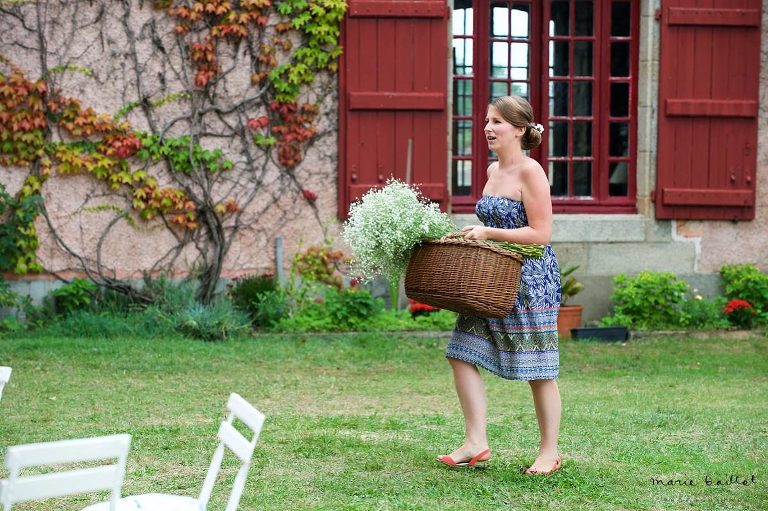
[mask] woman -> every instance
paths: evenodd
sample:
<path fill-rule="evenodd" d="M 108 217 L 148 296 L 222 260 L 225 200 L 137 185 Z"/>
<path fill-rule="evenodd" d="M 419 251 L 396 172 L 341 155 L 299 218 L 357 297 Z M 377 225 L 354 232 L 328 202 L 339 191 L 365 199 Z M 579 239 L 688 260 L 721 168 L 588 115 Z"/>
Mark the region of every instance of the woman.
<path fill-rule="evenodd" d="M 552 210 L 548 179 L 539 163 L 524 154 L 523 150 L 534 148 L 540 144 L 543 127 L 534 123 L 532 108 L 526 100 L 513 95 L 494 99 L 489 106 L 484 130 L 489 148 L 497 154 L 499 161 L 490 165 L 487 171 L 488 181 L 476 206 L 477 215 L 485 225 L 471 225 L 462 229 L 466 239 L 483 240 L 487 239 L 517 243 L 547 245 L 542 259 L 526 258 L 521 271 L 521 284 L 514 310 L 502 319 L 490 319 L 459 315 L 446 355 L 452 367 L 456 389 L 465 420 L 465 439 L 463 444 L 448 455 L 439 456 L 438 460 L 453 467 L 474 465 L 490 458 L 486 429 L 487 404 L 483 382 L 477 366 L 506 379 L 528 381 L 531 388 L 541 437 L 538 456 L 525 473 L 547 475 L 556 471 L 562 464 L 557 447 L 561 410 L 560 396 L 556 380 L 559 368 L 557 317 L 560 300 L 560 275 L 557 261 L 549 243 L 552 229 Z"/>

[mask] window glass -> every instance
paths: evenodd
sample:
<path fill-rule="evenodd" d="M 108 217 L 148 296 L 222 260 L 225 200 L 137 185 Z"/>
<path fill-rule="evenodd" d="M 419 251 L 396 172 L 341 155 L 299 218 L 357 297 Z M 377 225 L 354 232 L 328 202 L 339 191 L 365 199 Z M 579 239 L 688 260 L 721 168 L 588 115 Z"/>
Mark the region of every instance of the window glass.
<path fill-rule="evenodd" d="M 529 27 L 530 19 L 529 6 L 526 4 L 514 4 L 510 12 L 511 18 L 511 28 L 510 35 L 514 38 L 529 38 Z"/>
<path fill-rule="evenodd" d="M 610 164 L 609 181 L 609 196 L 628 196 L 628 164 L 625 162 L 615 162 Z"/>
<path fill-rule="evenodd" d="M 592 156 L 592 122 L 587 122 L 579 121 L 577 122 L 573 122 L 573 156 Z"/>
<path fill-rule="evenodd" d="M 630 90 L 629 83 L 612 83 L 610 89 L 610 115 L 613 117 L 627 117 L 629 114 L 629 92 Z"/>
<path fill-rule="evenodd" d="M 509 45 L 510 57 L 510 65 L 509 76 L 511 79 L 524 80 L 528 78 L 529 59 L 529 45 L 526 43 L 512 43 Z"/>
<path fill-rule="evenodd" d="M 550 116 L 568 116 L 569 92 L 569 86 L 568 82 L 550 82 Z"/>
<path fill-rule="evenodd" d="M 563 161 L 550 161 L 548 166 L 549 168 L 549 174 L 550 190 L 551 196 L 568 196 L 568 163 Z"/>
<path fill-rule="evenodd" d="M 627 42 L 615 42 L 611 44 L 611 76 L 616 77 L 629 77 L 630 57 L 630 44 Z"/>
<path fill-rule="evenodd" d="M 550 64 L 550 76 L 568 76 L 569 72 L 568 49 L 569 43 L 566 41 L 551 41 L 549 58 Z"/>
<path fill-rule="evenodd" d="M 549 32 L 551 36 L 570 35 L 569 24 L 569 4 L 568 0 L 552 0 L 550 8 L 550 15 Z"/>
<path fill-rule="evenodd" d="M 508 78 L 509 52 L 509 45 L 504 42 L 493 42 L 491 45 L 491 59 L 490 57 L 491 65 L 490 76 L 497 78 Z"/>
<path fill-rule="evenodd" d="M 615 1 L 612 3 L 611 24 L 611 35 L 617 37 L 626 37 L 630 36 L 631 16 L 631 7 L 630 2 L 624 1 Z"/>
<path fill-rule="evenodd" d="M 472 0 L 454 0 L 454 7 L 452 15 L 452 33 L 454 36 L 461 35 L 473 35 L 473 17 Z"/>
<path fill-rule="evenodd" d="M 510 94 L 509 89 L 509 82 L 490 82 L 490 91 L 489 98 L 492 99 L 497 97 L 509 95 Z"/>
<path fill-rule="evenodd" d="M 495 2 L 491 4 L 491 13 L 490 22 L 491 20 L 490 34 L 494 37 L 508 37 L 510 33 L 509 20 L 509 9 L 506 2 Z"/>
<path fill-rule="evenodd" d="M 593 44 L 591 41 L 574 41 L 574 76 L 591 76 L 593 68 L 593 56 L 592 52 Z"/>
<path fill-rule="evenodd" d="M 470 116 L 472 113 L 472 80 L 457 80 L 454 82 L 453 93 L 453 105 L 454 115 L 461 116 Z"/>
<path fill-rule="evenodd" d="M 609 134 L 609 156 L 628 156 L 629 146 L 629 125 L 626 123 L 610 123 Z"/>
<path fill-rule="evenodd" d="M 453 39 L 453 73 L 456 75 L 473 75 L 473 41 L 470 39 Z"/>
<path fill-rule="evenodd" d="M 452 167 L 452 194 L 455 195 L 464 196 L 471 195 L 472 173 L 472 160 L 454 160 Z"/>
<path fill-rule="evenodd" d="M 576 36 L 593 36 L 593 1 L 577 1 L 575 4 L 575 27 L 574 32 Z"/>
<path fill-rule="evenodd" d="M 573 85 L 573 93 L 574 97 L 573 101 L 574 107 L 574 116 L 592 116 L 592 82 L 588 81 L 576 81 Z"/>
<path fill-rule="evenodd" d="M 576 161 L 573 165 L 573 184 L 574 188 L 573 195 L 579 197 L 588 197 L 592 195 L 592 163 L 589 161 Z"/>
<path fill-rule="evenodd" d="M 549 156 L 568 156 L 568 122 L 551 122 L 549 129 L 550 134 L 549 143 Z"/>

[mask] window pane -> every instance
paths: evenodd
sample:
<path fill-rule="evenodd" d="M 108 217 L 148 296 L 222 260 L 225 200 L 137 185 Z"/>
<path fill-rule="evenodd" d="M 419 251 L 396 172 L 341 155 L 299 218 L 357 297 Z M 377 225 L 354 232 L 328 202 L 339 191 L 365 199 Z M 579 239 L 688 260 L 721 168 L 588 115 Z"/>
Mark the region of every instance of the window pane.
<path fill-rule="evenodd" d="M 609 173 L 609 196 L 628 196 L 628 164 L 625 162 L 615 162 L 610 164 Z"/>
<path fill-rule="evenodd" d="M 568 116 L 568 104 L 569 86 L 568 82 L 550 82 L 550 102 L 549 107 L 551 116 Z"/>
<path fill-rule="evenodd" d="M 549 57 L 550 63 L 550 76 L 568 76 L 569 72 L 568 51 L 568 41 L 550 41 L 550 53 Z"/>
<path fill-rule="evenodd" d="M 472 160 L 453 160 L 452 179 L 452 191 L 453 195 L 467 196 L 471 194 L 471 176 Z"/>
<path fill-rule="evenodd" d="M 592 47 L 593 45 L 591 41 L 576 41 L 574 44 L 574 76 L 592 76 Z"/>
<path fill-rule="evenodd" d="M 576 36 L 589 36 L 593 35 L 593 1 L 577 1 L 575 5 L 575 29 L 574 31 Z"/>
<path fill-rule="evenodd" d="M 494 2 L 491 7 L 491 33 L 493 37 L 507 37 L 509 34 L 509 9 L 505 3 Z"/>
<path fill-rule="evenodd" d="M 630 59 L 630 44 L 627 42 L 616 42 L 611 45 L 611 76 L 616 77 L 629 77 Z"/>
<path fill-rule="evenodd" d="M 550 133 L 549 142 L 549 156 L 568 156 L 568 122 L 551 122 L 549 128 Z"/>
<path fill-rule="evenodd" d="M 453 155 L 470 155 L 472 151 L 472 121 L 468 120 L 455 120 L 453 123 Z"/>
<path fill-rule="evenodd" d="M 628 142 L 629 138 L 629 125 L 626 123 L 610 123 L 609 146 L 609 156 L 628 156 L 629 146 Z"/>
<path fill-rule="evenodd" d="M 592 82 L 587 82 L 581 81 L 579 82 L 574 82 L 573 86 L 574 92 L 574 116 L 592 116 Z"/>
<path fill-rule="evenodd" d="M 629 115 L 629 83 L 612 83 L 610 89 L 610 115 L 613 117 L 625 117 Z"/>
<path fill-rule="evenodd" d="M 491 99 L 503 96 L 509 95 L 509 86 L 508 82 L 490 82 L 490 97 Z"/>
<path fill-rule="evenodd" d="M 454 7 L 452 15 L 452 35 L 473 35 L 473 17 L 472 0 L 454 0 Z"/>
<path fill-rule="evenodd" d="M 567 175 L 568 166 L 568 162 L 553 162 L 549 161 L 549 179 L 551 196 L 567 196 L 568 192 L 568 173 Z"/>
<path fill-rule="evenodd" d="M 591 156 L 592 152 L 591 150 L 592 144 L 592 122 L 573 122 L 573 156 Z"/>
<path fill-rule="evenodd" d="M 514 4 L 511 11 L 511 32 L 510 34 L 512 37 L 529 38 L 529 21 L 530 17 L 529 12 L 529 6 L 526 4 Z"/>
<path fill-rule="evenodd" d="M 511 43 L 509 49 L 511 58 L 510 61 L 510 69 L 509 76 L 511 79 L 524 80 L 528 78 L 528 62 L 529 58 L 528 51 L 530 46 L 526 43 Z"/>
<path fill-rule="evenodd" d="M 509 44 L 502 42 L 493 42 L 491 45 L 491 72 L 489 76 L 499 78 L 507 78 L 508 74 L 509 54 L 508 55 Z"/>
<path fill-rule="evenodd" d="M 511 94 L 516 95 L 522 97 L 527 100 L 529 100 L 528 88 L 528 84 L 524 82 L 511 83 Z"/>
<path fill-rule="evenodd" d="M 611 35 L 621 37 L 626 36 L 630 36 L 631 14 L 630 3 L 623 1 L 614 1 L 612 7 L 611 30 Z"/>
<path fill-rule="evenodd" d="M 473 71 L 472 67 L 473 63 L 473 51 L 472 47 L 473 43 L 472 39 L 453 39 L 453 66 L 454 64 L 453 74 L 458 75 L 472 75 Z"/>
<path fill-rule="evenodd" d="M 569 4 L 568 0 L 552 0 L 550 14 L 549 32 L 551 36 L 562 35 L 569 35 Z"/>
<path fill-rule="evenodd" d="M 588 161 L 578 161 L 573 163 L 574 181 L 573 183 L 574 187 L 573 195 L 579 197 L 588 197 L 592 195 L 592 176 L 591 169 L 592 163 Z"/>
<path fill-rule="evenodd" d="M 454 115 L 461 116 L 470 116 L 472 113 L 472 81 L 468 80 L 455 80 L 453 89 L 454 98 L 453 103 Z"/>

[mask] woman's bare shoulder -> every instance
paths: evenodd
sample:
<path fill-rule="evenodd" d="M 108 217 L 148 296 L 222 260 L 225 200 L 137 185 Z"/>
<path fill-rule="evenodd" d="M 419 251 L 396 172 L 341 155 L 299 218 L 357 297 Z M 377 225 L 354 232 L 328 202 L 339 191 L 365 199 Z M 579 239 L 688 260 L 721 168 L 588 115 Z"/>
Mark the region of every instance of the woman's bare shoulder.
<path fill-rule="evenodd" d="M 487 171 L 487 176 L 490 177 L 491 173 L 497 169 L 498 169 L 498 161 L 494 161 L 488 166 Z"/>
<path fill-rule="evenodd" d="M 523 179 L 536 178 L 546 177 L 544 170 L 538 161 L 532 158 L 526 156 L 526 159 L 520 168 Z"/>

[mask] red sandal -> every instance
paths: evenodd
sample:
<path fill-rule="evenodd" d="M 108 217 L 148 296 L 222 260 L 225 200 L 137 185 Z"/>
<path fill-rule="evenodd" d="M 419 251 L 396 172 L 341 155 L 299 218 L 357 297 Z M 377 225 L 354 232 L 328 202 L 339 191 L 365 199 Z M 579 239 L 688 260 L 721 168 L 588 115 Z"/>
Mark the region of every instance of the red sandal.
<path fill-rule="evenodd" d="M 490 449 L 486 449 L 479 453 L 468 461 L 462 462 L 458 462 L 454 461 L 450 455 L 444 455 L 438 456 L 437 460 L 442 463 L 454 468 L 469 467 L 473 467 L 477 465 L 477 463 L 487 462 L 490 458 Z"/>

